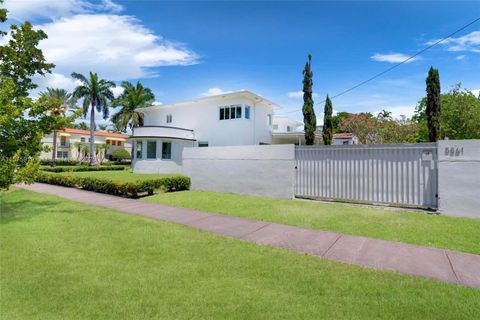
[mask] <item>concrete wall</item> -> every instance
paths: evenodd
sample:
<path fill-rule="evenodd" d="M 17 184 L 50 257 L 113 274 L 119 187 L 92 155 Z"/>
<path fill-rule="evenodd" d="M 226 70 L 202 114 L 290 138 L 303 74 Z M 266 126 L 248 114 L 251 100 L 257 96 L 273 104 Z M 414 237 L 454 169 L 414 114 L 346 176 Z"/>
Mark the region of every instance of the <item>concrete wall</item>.
<path fill-rule="evenodd" d="M 280 198 L 293 198 L 294 194 L 295 162 L 295 153 L 293 145 L 266 145 L 262 146 L 243 146 L 196 148 L 183 148 L 183 173 L 192 179 L 192 189 L 201 190 Z"/>
<path fill-rule="evenodd" d="M 136 139 L 134 146 L 134 153 L 132 161 L 133 173 L 158 174 L 182 174 L 182 152 L 185 147 L 192 147 L 195 142 L 181 140 L 161 138 L 163 139 L 153 138 L 147 138 L 143 139 Z M 156 159 L 147 159 L 147 141 L 156 141 Z M 162 142 L 171 142 L 171 159 L 162 159 Z M 143 142 L 142 159 L 136 159 L 136 141 L 140 140 Z"/>
<path fill-rule="evenodd" d="M 480 140 L 444 140 L 438 142 L 439 169 L 439 212 L 447 215 L 480 218 Z"/>

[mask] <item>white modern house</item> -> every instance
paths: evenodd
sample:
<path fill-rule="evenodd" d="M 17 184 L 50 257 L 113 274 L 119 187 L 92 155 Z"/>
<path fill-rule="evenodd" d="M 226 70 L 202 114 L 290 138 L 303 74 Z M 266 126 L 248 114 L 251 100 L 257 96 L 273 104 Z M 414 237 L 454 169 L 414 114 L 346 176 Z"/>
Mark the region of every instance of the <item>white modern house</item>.
<path fill-rule="evenodd" d="M 135 172 L 144 173 L 176 173 L 181 172 L 183 147 L 231 146 L 268 144 L 272 143 L 272 132 L 274 110 L 280 108 L 275 103 L 249 91 L 240 91 L 225 94 L 200 98 L 193 100 L 164 105 L 158 105 L 136 110 L 144 114 L 144 126 L 135 128 L 130 140 L 134 143 L 133 167 Z"/>
<path fill-rule="evenodd" d="M 144 116 L 144 126 L 136 127 L 130 138 L 133 144 L 134 152 L 132 162 L 134 172 L 141 173 L 182 173 L 182 152 L 185 147 L 200 147 L 233 146 L 268 144 L 287 144 L 304 145 L 305 141 L 303 123 L 284 116 L 278 116 L 273 113 L 281 107 L 267 99 L 249 91 L 240 91 L 181 102 L 138 109 Z M 322 144 L 321 125 L 316 131 L 316 140 L 318 144 Z"/>

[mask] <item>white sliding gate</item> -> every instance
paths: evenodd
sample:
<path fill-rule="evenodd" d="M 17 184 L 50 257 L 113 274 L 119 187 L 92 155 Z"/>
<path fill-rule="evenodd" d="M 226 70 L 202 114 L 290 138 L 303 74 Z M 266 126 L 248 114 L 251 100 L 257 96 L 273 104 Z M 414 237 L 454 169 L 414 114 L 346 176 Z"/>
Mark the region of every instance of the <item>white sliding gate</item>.
<path fill-rule="evenodd" d="M 374 203 L 382 203 L 427 208 L 437 208 L 437 151 L 435 143 L 419 143 L 413 144 L 358 145 L 326 146 L 299 146 L 295 147 L 296 171 L 295 195 L 299 197 L 340 200 Z"/>

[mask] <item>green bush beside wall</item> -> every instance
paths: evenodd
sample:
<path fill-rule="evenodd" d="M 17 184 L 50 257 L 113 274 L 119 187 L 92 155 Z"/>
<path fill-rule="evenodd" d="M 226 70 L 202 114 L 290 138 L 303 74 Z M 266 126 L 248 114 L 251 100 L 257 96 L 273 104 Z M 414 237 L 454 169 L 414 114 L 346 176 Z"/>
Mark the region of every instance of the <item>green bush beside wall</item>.
<path fill-rule="evenodd" d="M 86 166 L 82 165 L 84 166 L 60 166 L 50 167 L 44 166 L 46 167 L 41 167 L 41 170 L 51 172 L 72 172 L 93 171 L 108 171 L 125 170 L 130 168 L 130 166 L 120 165 L 97 166 Z"/>
<path fill-rule="evenodd" d="M 76 177 L 71 175 L 47 172 L 40 172 L 37 178 L 37 182 L 39 182 L 69 187 L 77 187 L 86 190 L 109 194 L 128 197 L 137 197 L 140 195 L 146 194 L 150 195 L 154 193 L 155 190 L 161 190 L 165 192 L 188 190 L 190 186 L 190 178 L 183 176 L 172 176 L 132 182 L 123 182 L 115 181 L 103 178 L 91 177 Z"/>

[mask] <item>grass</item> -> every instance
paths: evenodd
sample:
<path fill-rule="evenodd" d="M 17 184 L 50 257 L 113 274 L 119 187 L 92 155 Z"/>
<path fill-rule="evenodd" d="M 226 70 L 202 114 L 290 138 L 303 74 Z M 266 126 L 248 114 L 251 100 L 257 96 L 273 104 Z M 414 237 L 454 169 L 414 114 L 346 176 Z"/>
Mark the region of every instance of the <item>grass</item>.
<path fill-rule="evenodd" d="M 126 170 L 122 171 L 98 171 L 76 172 L 71 172 L 57 173 L 55 174 L 70 175 L 80 177 L 96 177 L 103 178 L 115 181 L 124 182 L 132 182 L 148 180 L 171 176 L 176 176 L 171 174 L 146 174 L 132 173 L 131 170 Z"/>
<path fill-rule="evenodd" d="M 413 244 L 443 248 L 471 253 L 480 254 L 480 220 L 464 218 L 454 218 L 440 215 L 375 208 L 329 203 L 324 203 L 307 200 L 284 200 L 199 191 L 185 191 L 173 193 L 156 195 L 142 199 L 163 204 L 200 210 L 273 222 L 317 229 L 327 230 L 341 233 L 409 243 Z"/>
<path fill-rule="evenodd" d="M 268 319 L 312 319 L 327 318 L 370 319 L 374 318 L 425 319 L 472 319 L 480 317 L 480 290 L 473 289 L 422 278 L 372 270 L 227 238 L 164 222 L 122 214 L 114 211 L 23 190 L 14 190 L 0 195 L 1 214 L 0 227 L 0 319 Z"/>

